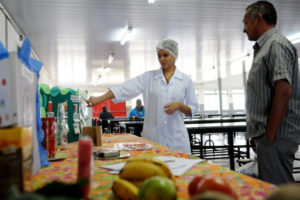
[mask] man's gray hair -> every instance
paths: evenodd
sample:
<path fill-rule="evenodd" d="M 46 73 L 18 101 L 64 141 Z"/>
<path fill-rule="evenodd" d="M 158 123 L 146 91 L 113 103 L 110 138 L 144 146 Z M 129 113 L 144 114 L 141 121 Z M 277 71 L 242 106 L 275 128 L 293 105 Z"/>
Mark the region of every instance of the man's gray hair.
<path fill-rule="evenodd" d="M 253 21 L 257 17 L 259 13 L 260 14 L 262 15 L 264 20 L 269 24 L 272 25 L 276 25 L 277 21 L 277 15 L 276 10 L 272 3 L 271 3 L 267 1 L 258 1 L 250 5 L 246 8 L 246 11 L 249 16 Z"/>

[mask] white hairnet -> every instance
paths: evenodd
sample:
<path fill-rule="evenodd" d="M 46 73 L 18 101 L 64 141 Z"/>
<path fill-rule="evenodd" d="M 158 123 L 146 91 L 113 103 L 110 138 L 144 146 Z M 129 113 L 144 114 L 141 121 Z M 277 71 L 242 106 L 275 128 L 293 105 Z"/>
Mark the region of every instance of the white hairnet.
<path fill-rule="evenodd" d="M 172 54 L 176 61 L 178 53 L 178 43 L 174 40 L 170 39 L 166 38 L 168 39 L 163 39 L 163 40 L 159 42 L 156 48 L 157 52 L 162 49 L 162 50 L 166 50 Z"/>

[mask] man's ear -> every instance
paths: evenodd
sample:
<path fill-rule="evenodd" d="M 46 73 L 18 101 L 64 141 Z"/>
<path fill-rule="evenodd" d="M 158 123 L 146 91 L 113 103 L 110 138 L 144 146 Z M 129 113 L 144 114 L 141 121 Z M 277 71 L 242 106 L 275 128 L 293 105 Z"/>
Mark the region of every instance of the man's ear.
<path fill-rule="evenodd" d="M 260 23 L 264 21 L 263 16 L 260 12 L 257 16 L 258 22 Z"/>

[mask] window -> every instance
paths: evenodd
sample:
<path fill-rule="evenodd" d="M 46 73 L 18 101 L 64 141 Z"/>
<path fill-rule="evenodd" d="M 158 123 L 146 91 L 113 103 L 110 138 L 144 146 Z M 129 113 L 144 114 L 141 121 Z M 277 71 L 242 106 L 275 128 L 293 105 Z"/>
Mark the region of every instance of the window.
<path fill-rule="evenodd" d="M 228 92 L 224 90 L 222 92 L 222 109 L 225 110 L 229 110 L 229 103 Z"/>
<path fill-rule="evenodd" d="M 215 89 L 214 91 L 204 91 L 204 111 L 219 111 L 219 98 L 218 93 Z"/>
<path fill-rule="evenodd" d="M 243 90 L 232 90 L 232 95 L 233 105 L 233 109 L 236 110 L 244 110 L 245 108 L 245 98 L 244 94 L 245 95 Z"/>
<path fill-rule="evenodd" d="M 218 90 L 215 90 L 211 91 L 204 91 L 204 111 L 219 111 L 220 107 L 219 100 L 219 94 Z M 222 109 L 225 110 L 229 110 L 229 106 L 228 93 L 226 90 L 223 90 L 222 93 Z"/>

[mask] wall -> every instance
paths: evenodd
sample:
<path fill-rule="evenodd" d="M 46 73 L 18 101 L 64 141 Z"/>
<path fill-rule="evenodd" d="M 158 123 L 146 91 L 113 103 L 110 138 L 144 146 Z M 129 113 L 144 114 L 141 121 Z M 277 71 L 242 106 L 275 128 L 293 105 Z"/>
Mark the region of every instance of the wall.
<path fill-rule="evenodd" d="M 4 14 L 2 10 L 0 12 L 0 40 L 1 42 L 8 51 L 17 51 L 18 49 L 18 45 L 20 45 L 21 44 L 20 37 L 18 33 Z"/>
<path fill-rule="evenodd" d="M 19 47 L 21 47 L 22 41 L 20 40 L 20 36 L 9 21 L 7 21 L 7 27 L 6 25 L 7 31 L 7 45 L 6 47 L 9 52 L 17 52 Z"/>
<path fill-rule="evenodd" d="M 5 39 L 5 34 L 6 30 L 5 25 L 5 19 L 6 21 L 5 16 L 0 10 L 0 40 L 3 45 L 6 46 Z"/>
<path fill-rule="evenodd" d="M 53 80 L 49 73 L 47 71 L 45 67 L 43 66 L 40 72 L 39 84 L 40 83 L 48 84 L 50 87 L 51 88 L 56 85 Z"/>
<path fill-rule="evenodd" d="M 103 102 L 94 107 L 93 106 L 92 113 L 92 117 L 97 118 L 98 118 L 100 114 L 102 111 L 102 107 L 105 106 L 107 107 L 109 112 L 111 112 L 114 117 L 126 117 L 126 103 L 124 102 L 118 103 L 116 104 L 111 101 L 113 100 L 107 100 Z"/>
<path fill-rule="evenodd" d="M 9 52 L 13 52 L 11 51 L 17 52 L 19 47 L 21 47 L 22 43 L 22 38 L 24 39 L 24 37 L 19 37 L 24 35 L 24 34 L 20 32 L 19 28 L 14 24 L 13 26 L 12 21 L 12 20 L 9 15 L 8 17 L 5 13 L 6 13 L 4 8 L 3 8 L 1 2 L 0 5 L 0 41 Z M 54 84 L 51 77 L 44 66 L 43 66 L 40 72 L 40 76 L 39 83 L 44 83 L 49 84 L 51 88 Z M 32 52 L 31 57 L 35 58 L 35 59 L 39 60 L 38 56 L 37 55 L 32 48 Z"/>

